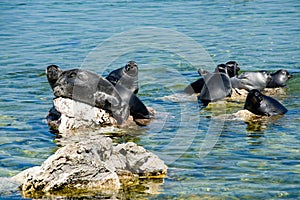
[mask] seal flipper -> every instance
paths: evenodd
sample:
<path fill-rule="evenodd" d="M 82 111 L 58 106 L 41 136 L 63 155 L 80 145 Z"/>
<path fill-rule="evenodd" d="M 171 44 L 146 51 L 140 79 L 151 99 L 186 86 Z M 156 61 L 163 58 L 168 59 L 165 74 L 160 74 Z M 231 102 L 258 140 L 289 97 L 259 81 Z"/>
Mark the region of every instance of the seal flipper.
<path fill-rule="evenodd" d="M 149 111 L 139 98 L 135 95 L 132 95 L 132 98 L 131 96 L 129 104 L 130 108 L 130 112 L 134 119 L 149 119 L 153 118 L 153 117 Z"/>
<path fill-rule="evenodd" d="M 271 97 L 264 95 L 264 101 L 266 102 L 265 104 L 267 105 L 265 109 L 267 114 L 268 114 L 267 116 L 281 115 L 285 114 L 288 110 L 279 102 L 275 99 Z"/>

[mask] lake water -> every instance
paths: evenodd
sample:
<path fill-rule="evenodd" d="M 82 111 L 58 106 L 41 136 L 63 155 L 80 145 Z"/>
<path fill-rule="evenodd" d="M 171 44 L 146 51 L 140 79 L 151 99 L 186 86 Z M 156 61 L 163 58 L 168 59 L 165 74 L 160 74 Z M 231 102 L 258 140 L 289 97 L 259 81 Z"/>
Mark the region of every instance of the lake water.
<path fill-rule="evenodd" d="M 89 69 L 104 75 L 110 71 L 120 67 L 130 60 L 134 60 L 139 64 L 140 98 L 148 105 L 159 111 L 156 119 L 149 126 L 127 131 L 126 140 L 132 140 L 163 158 L 169 167 L 168 176 L 155 195 L 136 191 L 136 197 L 146 199 L 295 199 L 300 197 L 300 89 L 300 0 L 279 1 L 273 0 L 258 1 L 252 0 L 190 1 L 131 1 L 113 0 L 108 2 L 80 1 L 69 2 L 39 0 L 19 2 L 4 0 L 0 2 L 0 52 L 0 198 L 22 199 L 18 191 L 5 186 L 6 177 L 10 177 L 25 169 L 40 164 L 57 150 L 56 137 L 49 129 L 44 119 L 52 105 L 53 95 L 45 76 L 45 68 L 51 64 L 58 64 L 62 69 L 79 68 Z M 175 97 L 186 85 L 198 78 L 197 69 L 201 67 L 212 70 L 216 64 L 222 63 L 235 59 L 245 71 L 287 69 L 295 75 L 288 83 L 286 94 L 277 97 L 290 111 L 281 118 L 266 124 L 247 124 L 243 121 L 215 120 L 214 115 L 234 112 L 243 108 L 243 101 L 228 105 L 223 103 L 200 111 L 197 103 L 189 99 L 183 100 Z M 131 198 L 129 194 L 123 198 Z"/>

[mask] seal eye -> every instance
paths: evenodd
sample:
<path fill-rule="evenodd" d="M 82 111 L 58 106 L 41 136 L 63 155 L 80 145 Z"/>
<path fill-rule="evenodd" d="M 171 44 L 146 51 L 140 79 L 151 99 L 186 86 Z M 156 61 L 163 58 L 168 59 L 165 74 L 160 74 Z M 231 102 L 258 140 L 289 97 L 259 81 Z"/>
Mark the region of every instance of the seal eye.
<path fill-rule="evenodd" d="M 131 67 L 129 64 L 127 65 L 126 65 L 125 69 L 126 71 L 130 71 Z"/>
<path fill-rule="evenodd" d="M 73 72 L 69 74 L 68 77 L 69 78 L 74 78 L 78 75 L 74 72 Z"/>

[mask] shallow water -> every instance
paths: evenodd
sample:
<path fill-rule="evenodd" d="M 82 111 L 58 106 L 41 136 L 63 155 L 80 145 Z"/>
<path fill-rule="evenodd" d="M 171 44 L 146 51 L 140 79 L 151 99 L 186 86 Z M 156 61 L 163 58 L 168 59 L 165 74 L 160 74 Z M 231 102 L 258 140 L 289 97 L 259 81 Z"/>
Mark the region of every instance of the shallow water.
<path fill-rule="evenodd" d="M 54 63 L 65 69 L 79 67 L 105 74 L 114 69 L 124 65 L 128 60 L 134 60 L 139 64 L 140 74 L 140 98 L 148 105 L 159 111 L 157 120 L 146 127 L 142 127 L 138 130 L 131 130 L 125 140 L 132 140 L 159 155 L 169 165 L 169 173 L 164 184 L 159 187 L 159 194 L 148 194 L 136 191 L 138 198 L 161 199 L 279 199 L 296 198 L 300 196 L 300 137 L 299 132 L 300 42 L 299 38 L 300 2 L 295 0 L 282 2 L 276 1 L 212 1 L 205 3 L 197 1 L 110 1 L 109 3 L 89 1 L 66 2 L 54 1 L 48 2 L 35 0 L 30 2 L 16 3 L 12 1 L 1 1 L 0 6 L 0 43 L 0 139 L 0 197 L 21 198 L 18 191 L 4 186 L 9 177 L 27 168 L 40 164 L 58 148 L 53 135 L 44 120 L 52 104 L 53 96 L 44 73 L 46 66 Z M 242 69 L 248 71 L 262 69 L 272 71 L 283 68 L 295 73 L 293 79 L 289 81 L 286 94 L 277 97 L 290 111 L 282 118 L 267 123 L 257 124 L 247 124 L 242 121 L 216 120 L 211 116 L 234 112 L 243 108 L 243 102 L 231 104 L 220 104 L 200 111 L 194 99 L 167 99 L 171 95 L 175 95 L 189 83 L 197 79 L 197 68 L 202 67 L 212 70 L 214 65 L 236 59 Z"/>

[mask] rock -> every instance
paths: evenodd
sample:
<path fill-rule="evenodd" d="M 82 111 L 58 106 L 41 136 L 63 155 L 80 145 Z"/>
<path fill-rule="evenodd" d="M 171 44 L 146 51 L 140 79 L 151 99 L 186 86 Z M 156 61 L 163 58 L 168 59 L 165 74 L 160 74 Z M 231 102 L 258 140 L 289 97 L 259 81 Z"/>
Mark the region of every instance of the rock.
<path fill-rule="evenodd" d="M 230 115 L 228 115 L 232 118 L 230 119 L 239 120 L 248 121 L 252 121 L 258 118 L 262 118 L 262 116 L 260 116 L 256 115 L 251 112 L 247 110 L 243 109 L 244 110 L 240 110 L 235 113 L 234 113 Z"/>
<path fill-rule="evenodd" d="M 60 133 L 73 133 L 83 131 L 93 131 L 105 127 L 114 127 L 123 128 L 133 126 L 142 125 L 140 126 L 148 125 L 152 119 L 137 119 L 134 121 L 131 115 L 126 122 L 121 125 L 117 125 L 116 119 L 111 116 L 110 113 L 103 109 L 91 106 L 87 104 L 74 100 L 66 98 L 59 97 L 54 99 L 53 102 L 54 106 L 50 109 L 47 118 L 47 122 L 50 127 L 54 130 Z M 149 112 L 155 115 L 155 111 L 151 108 L 148 107 Z"/>
<path fill-rule="evenodd" d="M 63 133 L 68 131 L 81 130 L 88 128 L 90 129 L 93 128 L 107 126 L 111 126 L 116 125 L 116 120 L 108 114 L 109 113 L 102 109 L 88 105 L 89 104 L 82 103 L 71 99 L 65 98 L 60 97 L 53 100 L 54 107 L 50 109 L 47 119 L 48 125 L 53 129 Z"/>
<path fill-rule="evenodd" d="M 246 97 L 247 97 L 248 91 L 244 89 L 240 89 L 234 88 L 233 90 L 232 88 L 232 92 L 231 96 L 226 98 L 226 99 L 230 101 L 230 100 L 239 101 L 245 101 Z"/>
<path fill-rule="evenodd" d="M 54 194 L 66 195 L 69 190 L 73 192 L 77 190 L 92 191 L 116 192 L 124 183 L 139 184 L 139 178 L 163 178 L 167 172 L 167 167 L 162 160 L 152 153 L 139 146 L 134 143 L 130 142 L 123 144 L 113 145 L 112 141 L 109 137 L 99 136 L 85 141 L 69 144 L 57 150 L 55 154 L 51 156 L 40 166 L 28 169 L 13 177 L 12 179 L 19 182 L 22 193 L 25 197 L 31 197 L 37 194 L 49 195 Z"/>
<path fill-rule="evenodd" d="M 162 167 L 164 166 L 164 162 L 157 157 L 159 156 L 157 156 L 138 145 L 132 142 L 129 142 L 125 144 L 120 144 L 115 147 L 112 153 L 110 160 L 110 165 L 114 166 L 118 166 L 118 169 L 125 170 L 129 171 L 140 176 L 149 177 L 163 177 L 166 173 L 166 168 Z"/>

